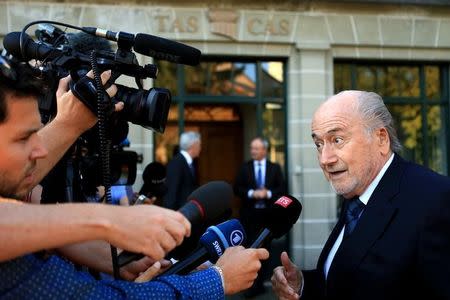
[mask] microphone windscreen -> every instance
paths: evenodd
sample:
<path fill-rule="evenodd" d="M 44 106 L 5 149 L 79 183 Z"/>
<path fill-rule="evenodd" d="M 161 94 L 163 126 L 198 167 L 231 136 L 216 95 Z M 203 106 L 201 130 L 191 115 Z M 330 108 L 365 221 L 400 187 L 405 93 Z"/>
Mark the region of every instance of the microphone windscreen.
<path fill-rule="evenodd" d="M 231 214 L 231 204 L 233 197 L 233 191 L 231 185 L 223 181 L 212 181 L 201 186 L 192 192 L 187 199 L 188 202 L 178 210 L 192 223 L 191 236 L 184 239 L 183 243 L 169 253 L 169 257 L 174 258 L 178 260 L 182 259 L 196 247 L 201 236 L 204 233 L 208 226 L 220 223 L 228 219 Z"/>
<path fill-rule="evenodd" d="M 195 190 L 188 196 L 187 201 L 189 202 L 193 201 L 199 204 L 199 205 L 203 211 L 203 221 L 209 223 L 207 222 L 212 222 L 217 223 L 217 218 L 221 216 L 230 209 L 233 196 L 233 190 L 230 184 L 224 181 L 212 181 L 203 185 Z"/>
<path fill-rule="evenodd" d="M 221 255 L 229 247 L 241 245 L 245 240 L 246 236 L 243 227 L 240 222 L 236 219 L 232 219 L 214 226 L 210 226 L 200 239 L 200 244 L 207 249 L 210 259 L 214 264 Z"/>
<path fill-rule="evenodd" d="M 268 220 L 268 225 L 266 226 L 270 231 L 273 238 L 278 238 L 282 236 L 288 232 L 296 222 L 298 219 L 302 210 L 302 206 L 300 202 L 294 197 L 290 195 L 284 195 L 274 202 L 268 211 L 267 211 L 269 215 L 265 218 Z"/>
<path fill-rule="evenodd" d="M 166 177 L 166 169 L 164 165 L 155 161 L 148 164 L 144 169 L 142 177 L 144 182 L 139 194 L 144 194 L 150 196 L 163 197 L 167 192 L 167 187 L 165 183 Z"/>
<path fill-rule="evenodd" d="M 112 47 L 110 42 L 104 38 L 99 37 L 83 32 L 79 32 L 77 33 L 67 33 L 66 36 L 69 45 L 76 51 L 81 52 L 85 54 L 90 54 L 91 50 L 113 51 Z"/>
<path fill-rule="evenodd" d="M 180 64 L 190 65 L 194 66 L 199 64 L 201 54 L 200 50 L 181 43 L 143 33 L 138 33 L 135 37 L 134 50 L 139 53 L 144 55 L 151 56 L 157 59 L 165 60 Z"/>

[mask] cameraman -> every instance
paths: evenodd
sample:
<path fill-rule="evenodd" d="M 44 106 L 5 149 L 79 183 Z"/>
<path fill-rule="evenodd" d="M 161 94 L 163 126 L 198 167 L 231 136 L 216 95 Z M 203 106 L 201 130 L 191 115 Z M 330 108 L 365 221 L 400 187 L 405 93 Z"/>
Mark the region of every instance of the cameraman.
<path fill-rule="evenodd" d="M 223 294 L 235 293 L 251 285 L 260 267 L 260 260 L 269 257 L 265 249 L 245 249 L 238 247 L 228 249 L 216 264 L 223 272 L 223 283 L 218 269 L 209 269 L 186 276 L 166 276 L 152 282 L 137 284 L 118 280 L 96 281 L 89 274 L 75 271 L 74 266 L 55 255 L 46 258 L 30 253 L 74 243 L 96 240 L 104 240 L 120 248 L 146 254 L 155 261 L 163 258 L 166 253 L 181 243 L 184 237 L 190 235 L 190 223 L 180 213 L 155 206 L 120 207 L 97 204 L 78 204 L 36 205 L 23 203 L 12 199 L 23 199 L 53 166 L 79 135 L 96 123 L 96 117 L 68 91 L 69 78 L 61 79 L 57 93 L 58 114 L 53 121 L 42 128 L 37 105 L 37 95 L 41 88 L 33 85 L 33 80 L 25 68 L 17 65 L 0 56 L 0 242 L 3 246 L 0 255 L 0 274 L 4 280 L 0 281 L 0 297 L 19 298 L 37 298 L 41 297 L 64 298 L 110 298 L 126 296 L 140 298 L 213 298 L 223 298 Z M 110 96 L 114 95 L 116 87 L 112 86 L 107 91 Z M 101 81 L 106 82 L 110 73 L 104 72 Z"/>

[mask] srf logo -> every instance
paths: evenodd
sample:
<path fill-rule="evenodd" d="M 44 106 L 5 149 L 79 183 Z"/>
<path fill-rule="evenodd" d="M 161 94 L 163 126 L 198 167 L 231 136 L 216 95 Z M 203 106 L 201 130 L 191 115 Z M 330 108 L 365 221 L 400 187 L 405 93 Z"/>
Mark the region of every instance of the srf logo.
<path fill-rule="evenodd" d="M 276 204 L 284 207 L 285 208 L 286 208 L 291 204 L 293 200 L 285 196 L 283 196 L 277 200 L 274 204 Z"/>

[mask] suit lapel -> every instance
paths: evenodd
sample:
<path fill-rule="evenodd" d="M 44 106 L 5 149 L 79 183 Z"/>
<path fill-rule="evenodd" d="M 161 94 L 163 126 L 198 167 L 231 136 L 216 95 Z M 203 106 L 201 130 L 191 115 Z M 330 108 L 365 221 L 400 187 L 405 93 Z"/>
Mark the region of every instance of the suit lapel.
<path fill-rule="evenodd" d="M 251 185 L 254 189 L 257 185 L 256 182 L 256 178 L 254 168 L 254 161 L 252 160 L 250 160 L 247 166 L 248 167 L 248 171 L 250 175 L 249 178 L 251 178 L 250 181 L 250 187 Z"/>
<path fill-rule="evenodd" d="M 266 158 L 266 170 L 264 180 L 264 186 L 267 187 L 269 186 L 268 182 L 270 182 L 269 179 L 272 179 L 268 177 L 271 176 L 272 172 L 272 165 Z"/>
<path fill-rule="evenodd" d="M 345 240 L 341 244 L 334 258 L 327 281 L 333 281 L 335 276 L 342 271 L 346 272 L 350 272 L 356 268 L 361 262 L 378 237 L 384 232 L 396 214 L 397 208 L 392 204 L 392 200 L 399 191 L 399 179 L 404 171 L 404 161 L 396 154 L 392 163 L 371 196 L 365 209 L 358 222 L 358 224 L 352 234 Z"/>
<path fill-rule="evenodd" d="M 190 167 L 188 163 L 186 158 L 183 154 L 179 153 L 180 157 L 181 160 L 185 170 L 185 173 L 188 173 L 189 175 L 192 179 L 194 182 L 195 178 L 194 175 L 193 175 Z"/>

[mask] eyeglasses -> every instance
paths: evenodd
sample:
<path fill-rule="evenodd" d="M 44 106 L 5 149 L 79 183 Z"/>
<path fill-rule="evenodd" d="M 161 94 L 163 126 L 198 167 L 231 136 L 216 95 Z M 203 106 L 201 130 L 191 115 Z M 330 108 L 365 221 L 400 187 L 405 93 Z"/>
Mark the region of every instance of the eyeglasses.
<path fill-rule="evenodd" d="M 9 59 L 2 55 L 0 55 L 0 68 L 1 76 L 4 77 L 9 80 L 15 81 L 18 79 L 17 72 L 13 69 L 12 64 L 12 63 Z"/>

